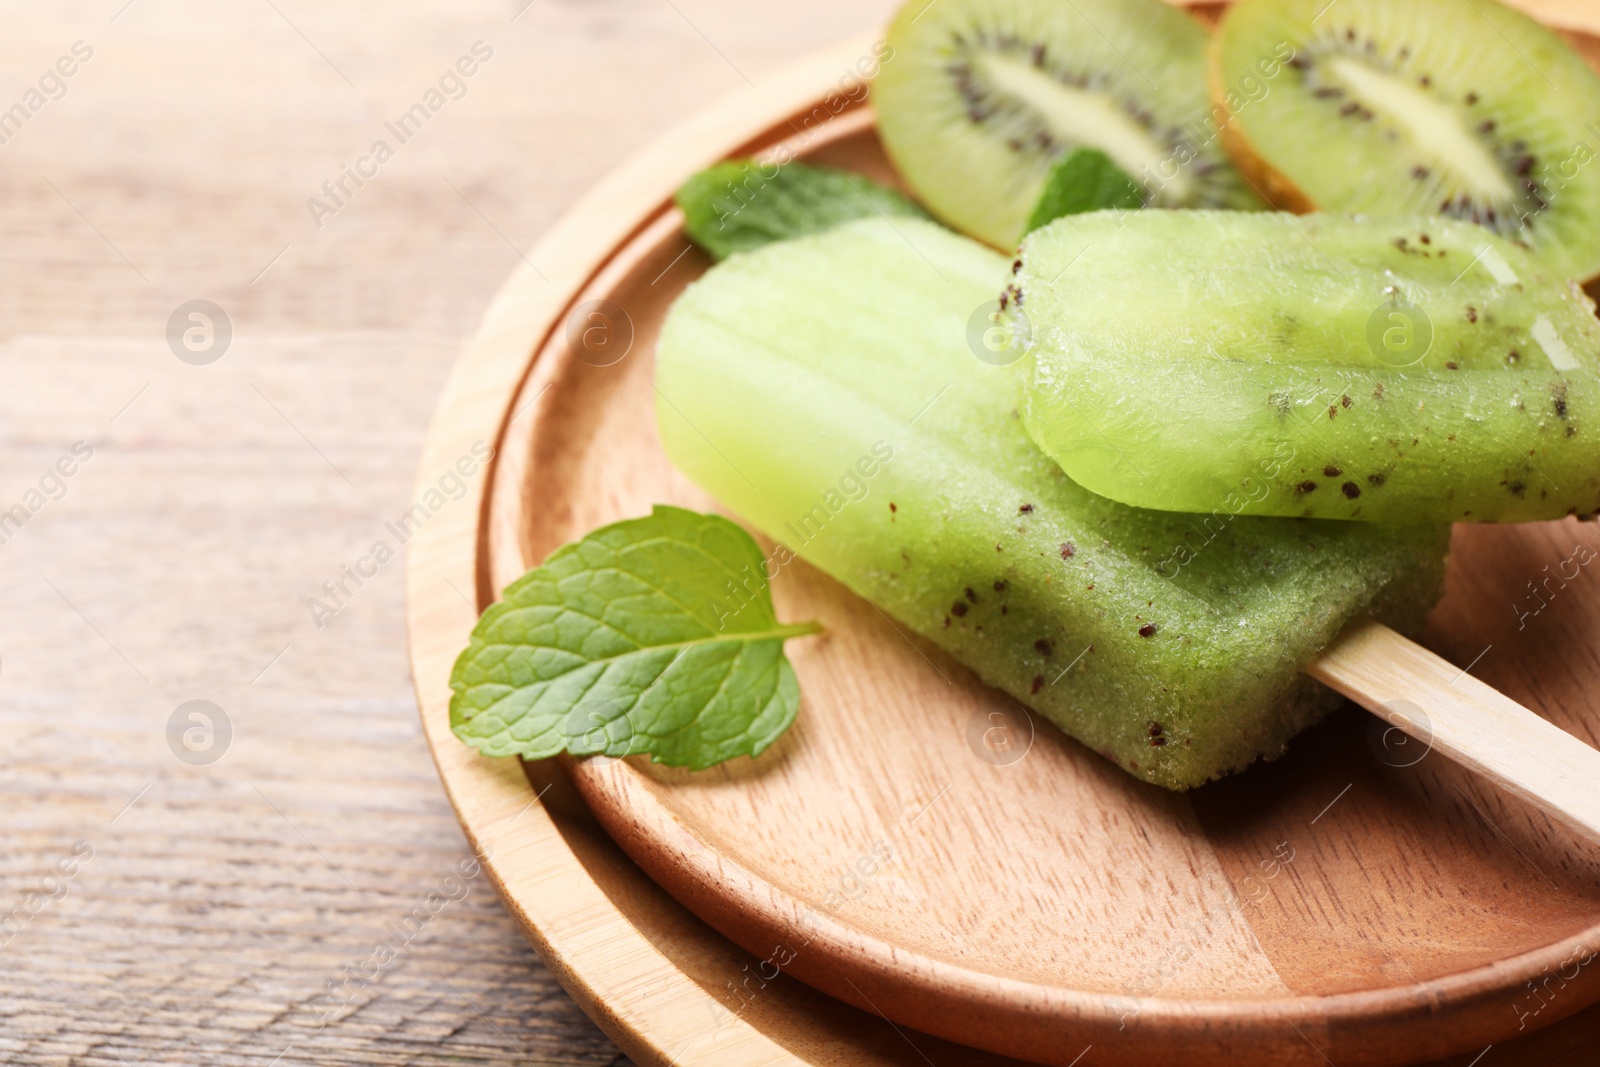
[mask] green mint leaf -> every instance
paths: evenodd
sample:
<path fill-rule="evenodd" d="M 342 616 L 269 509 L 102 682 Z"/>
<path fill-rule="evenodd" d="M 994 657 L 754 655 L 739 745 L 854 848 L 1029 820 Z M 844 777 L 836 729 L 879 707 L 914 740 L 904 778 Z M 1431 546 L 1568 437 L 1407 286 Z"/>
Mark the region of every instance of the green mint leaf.
<path fill-rule="evenodd" d="M 1142 206 L 1143 198 L 1135 182 L 1101 150 L 1080 146 L 1070 150 L 1053 165 L 1024 232 L 1029 233 L 1063 216 L 1104 209 L 1135 209 Z"/>
<path fill-rule="evenodd" d="M 717 260 L 778 241 L 819 232 L 862 217 L 929 217 L 917 205 L 895 191 L 855 173 L 794 162 L 764 165 L 748 159 L 735 159 L 694 174 L 676 193 L 676 202 L 684 213 L 686 233 Z"/>
<path fill-rule="evenodd" d="M 646 752 L 661 763 L 698 769 L 741 755 L 757 756 L 791 724 L 799 706 L 798 682 L 781 646 L 786 638 L 821 632 L 818 623 L 779 625 L 770 598 L 763 555 L 751 535 L 726 518 L 657 505 L 650 516 L 607 525 L 560 549 L 506 589 L 503 599 L 485 611 L 452 672 L 451 724 L 456 737 L 487 755 L 544 758 L 558 754 L 624 756 Z"/>

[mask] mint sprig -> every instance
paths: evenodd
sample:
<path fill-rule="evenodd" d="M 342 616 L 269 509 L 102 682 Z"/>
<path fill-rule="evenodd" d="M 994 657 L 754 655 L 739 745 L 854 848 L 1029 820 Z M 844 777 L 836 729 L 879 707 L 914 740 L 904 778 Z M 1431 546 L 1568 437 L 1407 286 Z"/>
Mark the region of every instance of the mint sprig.
<path fill-rule="evenodd" d="M 875 216 L 927 218 L 926 212 L 902 195 L 857 173 L 794 162 L 762 164 L 750 159 L 736 159 L 717 164 L 690 177 L 678 190 L 675 201 L 684 213 L 686 234 L 718 260 L 778 241 L 821 232 L 848 221 Z"/>
<path fill-rule="evenodd" d="M 1025 235 L 1063 216 L 1111 208 L 1136 209 L 1143 205 L 1142 194 L 1132 178 L 1115 164 L 1104 151 L 1079 145 L 1070 150 L 1053 165 L 1024 231 Z"/>
<path fill-rule="evenodd" d="M 451 729 L 462 741 L 488 755 L 540 759 L 558 754 L 624 756 L 648 752 L 656 762 L 699 769 L 742 755 L 757 756 L 791 724 L 799 707 L 799 684 L 781 646 L 787 638 L 821 632 L 817 622 L 781 625 L 773 609 L 762 553 L 752 537 L 728 519 L 657 504 L 650 516 L 607 525 L 560 549 L 517 581 L 482 615 L 452 672 Z"/>

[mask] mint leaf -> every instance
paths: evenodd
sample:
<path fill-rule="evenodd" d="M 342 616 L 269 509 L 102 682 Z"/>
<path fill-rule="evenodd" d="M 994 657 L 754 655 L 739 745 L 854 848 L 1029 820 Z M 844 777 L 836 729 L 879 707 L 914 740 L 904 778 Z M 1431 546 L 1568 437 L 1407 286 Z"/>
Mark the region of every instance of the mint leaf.
<path fill-rule="evenodd" d="M 917 205 L 893 190 L 855 173 L 794 162 L 762 165 L 746 158 L 721 163 L 690 177 L 677 192 L 675 200 L 684 213 L 686 234 L 718 260 L 777 241 L 819 232 L 848 221 L 877 215 L 928 217 Z"/>
<path fill-rule="evenodd" d="M 750 534 L 723 517 L 657 505 L 650 516 L 607 525 L 560 549 L 506 589 L 503 599 L 485 611 L 452 672 L 451 724 L 456 737 L 487 755 L 542 759 L 562 752 L 619 757 L 645 752 L 664 764 L 700 769 L 740 755 L 757 756 L 791 724 L 799 705 L 798 682 L 781 648 L 786 638 L 821 632 L 818 623 L 779 625 L 772 605 L 762 553 Z"/>
<path fill-rule="evenodd" d="M 1080 145 L 1070 150 L 1054 164 L 1024 231 L 1029 233 L 1063 216 L 1110 208 L 1133 209 L 1143 206 L 1143 198 L 1135 182 L 1102 151 Z"/>

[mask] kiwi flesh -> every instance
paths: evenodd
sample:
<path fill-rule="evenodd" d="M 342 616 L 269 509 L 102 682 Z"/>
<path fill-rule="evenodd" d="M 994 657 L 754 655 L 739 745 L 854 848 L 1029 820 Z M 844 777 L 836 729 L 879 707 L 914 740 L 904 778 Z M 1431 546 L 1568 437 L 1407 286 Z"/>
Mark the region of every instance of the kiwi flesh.
<path fill-rule="evenodd" d="M 1016 246 L 1055 162 L 1075 146 L 1102 150 L 1139 185 L 1146 206 L 1247 208 L 1263 206 L 1229 162 L 1213 122 L 1205 88 L 1207 33 L 1193 18 L 1155 0 L 911 0 L 890 25 L 887 54 L 872 88 L 880 137 L 909 187 L 932 212 L 950 225 L 1005 251 Z"/>
<path fill-rule="evenodd" d="M 1227 149 L 1257 190 L 1281 208 L 1379 215 L 1434 214 L 1472 221 L 1535 251 L 1551 269 L 1582 282 L 1600 274 L 1600 77 L 1558 34 L 1491 0 L 1242 0 L 1226 12 L 1212 42 L 1208 79 L 1214 104 L 1228 115 L 1221 129 Z M 1261 60 L 1289 52 L 1280 77 L 1260 79 Z"/>

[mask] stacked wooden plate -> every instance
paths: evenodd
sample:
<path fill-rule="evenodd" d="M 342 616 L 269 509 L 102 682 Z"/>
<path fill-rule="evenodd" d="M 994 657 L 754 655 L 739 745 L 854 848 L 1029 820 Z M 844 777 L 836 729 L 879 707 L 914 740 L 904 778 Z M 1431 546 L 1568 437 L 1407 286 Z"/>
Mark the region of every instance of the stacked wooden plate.
<path fill-rule="evenodd" d="M 448 672 L 478 614 L 503 587 L 559 544 L 662 501 L 710 511 L 715 505 L 669 466 L 656 438 L 652 378 L 655 335 L 671 300 L 709 265 L 685 238 L 670 194 L 687 174 L 725 156 L 780 151 L 892 181 L 856 76 L 870 39 L 837 48 L 715 108 L 650 147 L 573 209 L 502 289 L 447 387 L 421 463 L 419 484 L 431 485 L 482 441 L 498 455 L 469 500 L 431 518 L 409 545 L 410 647 L 425 729 L 461 822 L 529 937 L 585 1009 L 639 1064 L 1001 1064 L 1006 1056 L 1056 1065 L 1401 1064 L 1452 1056 L 1485 1066 L 1595 1062 L 1600 1016 L 1524 1037 L 1600 1001 L 1600 850 L 1353 708 L 1297 739 L 1284 759 L 1182 796 L 1139 783 L 1057 733 L 804 563 L 783 568 L 773 587 L 781 617 L 822 619 L 828 635 L 789 646 L 805 695 L 799 721 L 768 754 L 697 773 L 602 759 L 529 765 L 480 757 L 449 734 Z M 1514 610 L 1529 580 L 1600 535 L 1573 522 L 1458 529 L 1448 592 L 1424 641 L 1498 687 L 1593 745 L 1600 722 L 1600 603 L 1585 573 L 1535 618 Z M 1600 40 L 1573 35 L 1592 59 Z"/>

